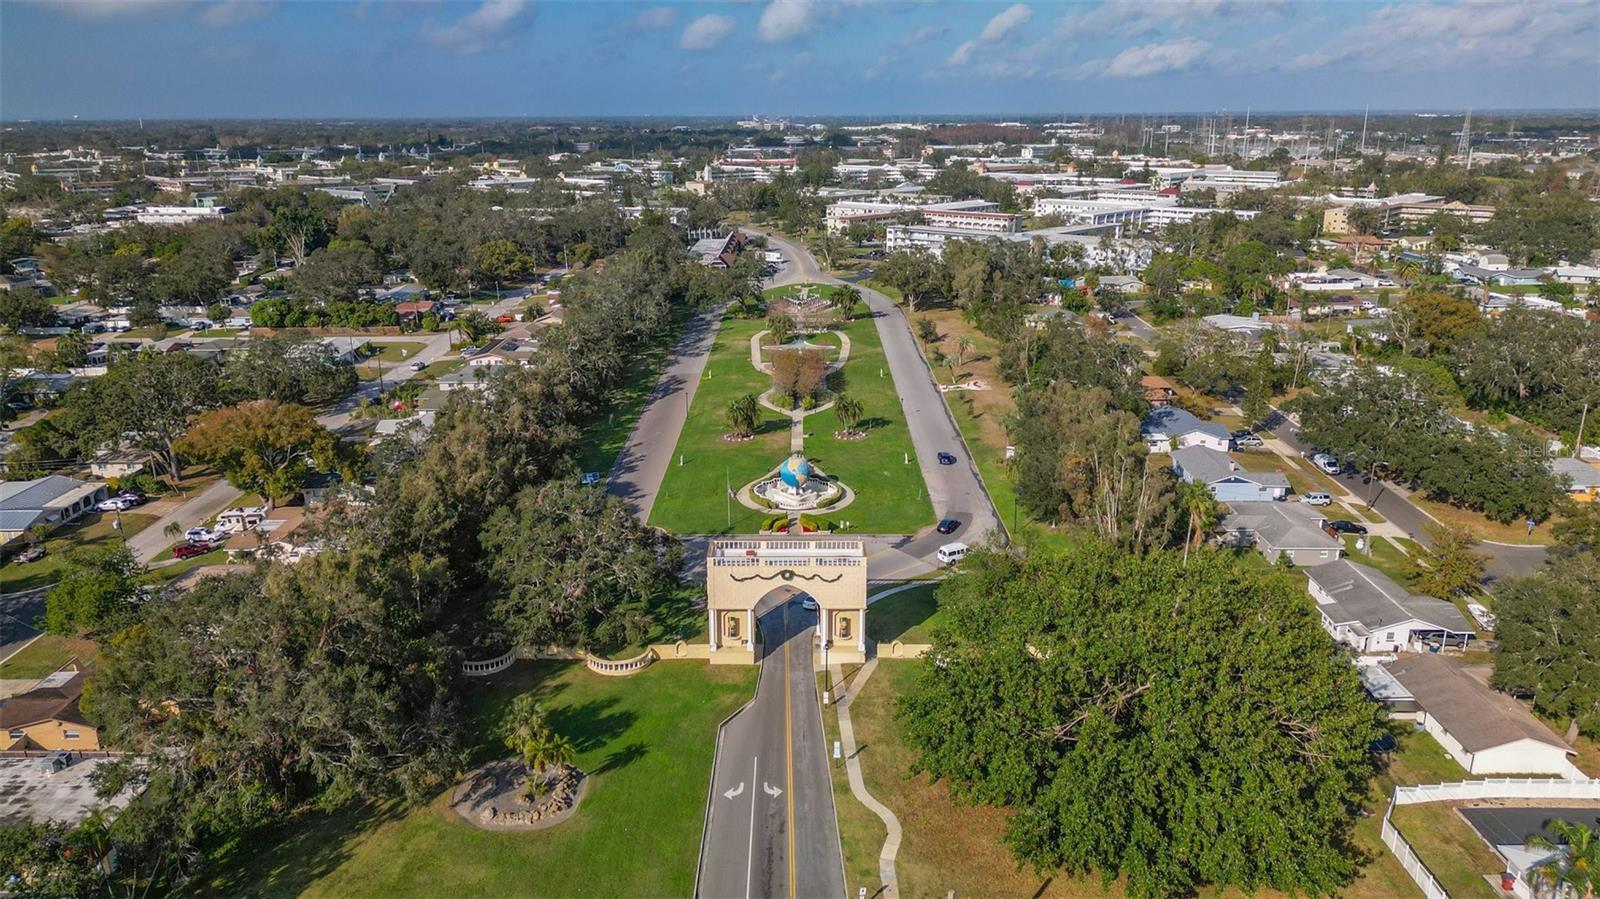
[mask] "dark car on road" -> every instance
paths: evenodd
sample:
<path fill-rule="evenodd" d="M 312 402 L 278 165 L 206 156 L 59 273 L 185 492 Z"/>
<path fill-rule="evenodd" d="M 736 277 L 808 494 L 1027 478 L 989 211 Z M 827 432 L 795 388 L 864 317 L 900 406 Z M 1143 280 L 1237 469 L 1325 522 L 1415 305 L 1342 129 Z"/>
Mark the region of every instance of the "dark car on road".
<path fill-rule="evenodd" d="M 960 520 L 950 519 L 943 519 L 938 524 L 936 528 L 937 532 L 944 535 L 948 535 L 954 533 L 961 525 Z"/>
<path fill-rule="evenodd" d="M 936 457 L 940 465 L 952 465 L 956 464 L 957 460 L 954 454 L 947 452 L 939 452 Z"/>
<path fill-rule="evenodd" d="M 1330 529 L 1338 533 L 1344 534 L 1367 535 L 1368 529 L 1364 526 L 1360 525 L 1348 520 L 1331 520 L 1328 525 Z"/>

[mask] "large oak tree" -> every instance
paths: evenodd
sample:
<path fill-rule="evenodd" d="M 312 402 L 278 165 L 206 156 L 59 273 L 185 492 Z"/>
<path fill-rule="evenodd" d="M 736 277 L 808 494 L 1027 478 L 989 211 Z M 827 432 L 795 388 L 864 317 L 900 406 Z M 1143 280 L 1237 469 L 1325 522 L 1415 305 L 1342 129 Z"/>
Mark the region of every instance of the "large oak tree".
<path fill-rule="evenodd" d="M 1131 896 L 1181 896 L 1209 883 L 1325 895 L 1351 880 L 1362 860 L 1350 844 L 1351 826 L 1375 766 L 1369 744 L 1383 733 L 1380 708 L 1366 698 L 1356 673 L 1322 631 L 1300 584 L 1213 550 L 1191 555 L 1186 568 L 1177 552 L 1129 553 L 1095 542 L 1051 554 L 974 556 L 939 592 L 951 622 L 937 632 L 914 686 L 896 709 L 908 741 L 919 753 L 915 768 L 947 782 L 956 800 L 1010 809 L 1004 840 L 1019 862 L 1044 870 L 1125 878 Z"/>

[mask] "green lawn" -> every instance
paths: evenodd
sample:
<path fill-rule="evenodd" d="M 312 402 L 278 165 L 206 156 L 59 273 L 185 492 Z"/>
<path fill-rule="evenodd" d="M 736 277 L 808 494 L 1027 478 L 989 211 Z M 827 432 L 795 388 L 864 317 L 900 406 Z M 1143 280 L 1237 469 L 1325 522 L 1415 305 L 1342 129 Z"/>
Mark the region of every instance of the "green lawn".
<path fill-rule="evenodd" d="M 366 357 L 366 361 L 372 362 L 381 361 L 385 363 L 401 363 L 413 357 L 418 353 L 426 348 L 426 344 L 421 342 L 390 342 L 378 343 L 374 342 L 369 344 L 371 348 L 379 350 L 373 355 Z"/>
<path fill-rule="evenodd" d="M 121 513 L 122 529 L 120 533 L 112 527 L 116 516 L 112 514 L 91 512 L 78 522 L 58 530 L 45 541 L 46 555 L 37 561 L 23 564 L 13 562 L 0 569 L 0 586 L 7 592 L 16 592 L 46 586 L 55 582 L 70 550 L 79 547 L 103 547 L 117 545 L 124 539 L 133 536 L 158 519 L 157 516 L 133 512 Z"/>
<path fill-rule="evenodd" d="M 871 604 L 867 616 L 868 637 L 881 644 L 897 640 L 908 643 L 931 643 L 931 631 L 934 625 L 944 621 L 936 596 L 937 584 L 930 583 L 897 593 Z"/>
<path fill-rule="evenodd" d="M 81 663 L 87 663 L 93 660 L 97 654 L 97 647 L 92 641 L 49 634 L 44 634 L 0 665 L 0 680 L 40 678 L 57 670 L 74 657 Z"/>
<path fill-rule="evenodd" d="M 736 489 L 774 469 L 789 453 L 789 420 L 764 408 L 755 439 L 739 444 L 721 440 L 728 427 L 723 413 L 729 402 L 746 394 L 759 394 L 771 386 L 770 377 L 750 365 L 750 337 L 765 328 L 764 320 L 729 319 L 723 321 L 651 516 L 651 523 L 681 533 L 750 533 L 758 529 L 762 514 L 733 502 L 730 528 L 726 488 Z M 933 522 L 932 510 L 873 320 L 861 317 L 840 328 L 852 341 L 851 358 L 836 378 L 864 407 L 865 441 L 840 441 L 831 436 L 840 426 L 830 411 L 807 417 L 805 455 L 829 475 L 840 479 L 858 493 L 854 503 L 836 514 L 859 533 L 909 534 Z"/>
<path fill-rule="evenodd" d="M 573 740 L 577 765 L 592 776 L 589 792 L 573 818 L 549 830 L 521 833 L 483 831 L 461 820 L 448 809 L 448 791 L 421 807 L 407 809 L 391 805 L 345 810 L 332 816 L 309 813 L 218 858 L 214 873 L 191 888 L 192 895 L 247 897 L 455 897 L 596 897 L 688 895 L 693 889 L 717 724 L 752 696 L 755 667 L 712 667 L 701 663 L 661 662 L 630 678 L 594 675 L 575 662 L 527 662 L 468 691 L 473 761 L 482 762 L 507 754 L 490 732 L 514 696 L 525 691 L 538 695 L 556 730 Z"/>
<path fill-rule="evenodd" d="M 1453 899 L 1492 899 L 1497 895 L 1483 877 L 1498 872 L 1504 867 L 1499 858 L 1450 804 L 1428 803 L 1395 808 L 1391 821 Z"/>
<path fill-rule="evenodd" d="M 431 363 L 420 372 L 413 376 L 413 380 L 432 380 L 460 369 L 466 365 L 466 361 L 459 358 L 446 358 Z"/>

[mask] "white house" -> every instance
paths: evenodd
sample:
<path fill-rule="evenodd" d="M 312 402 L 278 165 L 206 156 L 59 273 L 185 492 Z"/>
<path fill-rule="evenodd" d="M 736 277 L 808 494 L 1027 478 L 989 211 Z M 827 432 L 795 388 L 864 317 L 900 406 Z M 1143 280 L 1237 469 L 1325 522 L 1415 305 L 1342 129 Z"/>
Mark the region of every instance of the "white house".
<path fill-rule="evenodd" d="M 1495 690 L 1456 661 L 1432 653 L 1406 654 L 1386 666 L 1388 670 L 1412 696 L 1419 707 L 1417 718 L 1427 732 L 1470 773 L 1477 775 L 1500 774 L 1546 774 L 1567 777 L 1581 775 L 1568 758 L 1577 752 L 1514 699 Z"/>
<path fill-rule="evenodd" d="M 106 484 L 99 482 L 87 482 L 60 475 L 48 475 L 32 480 L 0 482 L 0 543 L 8 543 L 25 533 L 31 527 L 41 524 L 53 527 L 72 521 L 89 511 L 106 496 Z"/>
<path fill-rule="evenodd" d="M 1165 452 L 1174 447 L 1202 446 L 1217 451 L 1224 452 L 1231 448 L 1231 435 L 1226 426 L 1213 422 L 1203 422 L 1191 413 L 1175 406 L 1168 405 L 1154 409 L 1147 414 L 1141 425 L 1141 434 L 1150 452 Z"/>
<path fill-rule="evenodd" d="M 1324 628 L 1336 640 L 1363 654 L 1384 654 L 1408 649 L 1417 651 L 1430 642 L 1464 645 L 1475 636 L 1475 629 L 1452 603 L 1431 597 L 1413 595 L 1380 571 L 1345 559 L 1307 569 L 1308 590 L 1315 601 Z"/>

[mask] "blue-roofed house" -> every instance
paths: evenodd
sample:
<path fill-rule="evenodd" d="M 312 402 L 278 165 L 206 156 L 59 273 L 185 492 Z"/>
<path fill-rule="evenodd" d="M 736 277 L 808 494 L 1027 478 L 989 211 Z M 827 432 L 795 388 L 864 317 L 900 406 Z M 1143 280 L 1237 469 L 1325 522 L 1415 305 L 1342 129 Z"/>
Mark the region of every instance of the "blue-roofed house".
<path fill-rule="evenodd" d="M 41 524 L 54 527 L 76 519 L 92 509 L 107 496 L 105 483 L 84 481 L 59 475 L 48 475 L 34 480 L 0 482 L 0 543 L 9 543 L 26 533 L 30 527 Z"/>
<path fill-rule="evenodd" d="M 1169 405 L 1152 410 L 1145 418 L 1141 426 L 1141 434 L 1150 452 L 1166 452 L 1172 449 L 1193 446 L 1202 446 L 1222 452 L 1231 448 L 1231 434 L 1225 426 L 1214 422 L 1203 422 L 1191 413 L 1175 406 Z"/>
<path fill-rule="evenodd" d="M 1205 484 L 1217 500 L 1225 502 L 1248 501 L 1272 501 L 1284 499 L 1291 487 L 1287 478 L 1282 472 L 1254 472 L 1245 470 L 1225 453 L 1203 446 L 1189 446 L 1172 451 L 1172 463 L 1174 471 L 1184 482 Z"/>

